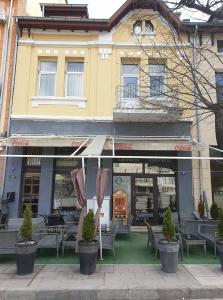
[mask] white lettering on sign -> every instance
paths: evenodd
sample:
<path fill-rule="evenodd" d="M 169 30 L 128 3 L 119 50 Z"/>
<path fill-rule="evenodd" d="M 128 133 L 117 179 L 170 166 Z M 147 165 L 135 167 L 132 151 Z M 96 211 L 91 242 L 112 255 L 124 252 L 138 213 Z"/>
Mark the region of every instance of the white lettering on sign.
<path fill-rule="evenodd" d="M 192 151 L 192 145 L 175 145 L 174 150 L 179 151 Z"/>

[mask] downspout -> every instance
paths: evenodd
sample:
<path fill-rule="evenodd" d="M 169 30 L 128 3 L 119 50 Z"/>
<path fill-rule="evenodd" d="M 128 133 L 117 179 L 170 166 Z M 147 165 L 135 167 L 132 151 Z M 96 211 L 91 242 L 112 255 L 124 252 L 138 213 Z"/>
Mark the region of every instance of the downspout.
<path fill-rule="evenodd" d="M 199 102 L 196 96 L 197 92 L 196 84 L 194 84 L 194 99 L 195 105 L 196 119 L 196 123 L 197 139 L 198 143 L 201 143 L 201 138 L 200 119 L 200 111 L 198 106 L 199 104 Z M 204 192 L 203 183 L 203 161 L 201 160 L 199 160 L 199 182 L 200 196 L 202 201 L 204 201 L 204 197 L 203 196 Z M 192 58 L 193 66 L 193 70 L 195 70 L 197 66 L 196 65 L 196 50 L 195 48 L 197 39 L 198 25 L 196 25 L 193 40 L 193 60 Z M 200 150 L 198 150 L 198 156 L 200 157 L 202 156 Z M 194 77 L 194 80 L 196 80 L 196 74 Z"/>
<path fill-rule="evenodd" d="M 18 24 L 18 20 L 17 18 L 15 19 L 16 25 L 16 34 L 14 47 L 13 66 L 12 75 L 12 79 L 10 93 L 10 100 L 9 107 L 8 120 L 7 133 L 7 137 L 11 136 L 10 135 L 11 125 L 11 116 L 13 100 L 14 91 L 15 79 L 16 66 L 17 60 L 18 43 L 19 35 Z M 0 195 L 3 197 L 4 191 L 5 182 L 6 174 L 6 167 L 7 159 L 6 157 L 4 161 L 3 172 L 3 181 L 1 193 Z M 8 154 L 9 147 L 7 145 L 6 148 L 6 153 Z"/>
<path fill-rule="evenodd" d="M 2 112 L 2 108 L 4 96 L 5 93 L 4 93 L 6 78 L 6 71 L 7 63 L 8 53 L 10 50 L 9 48 L 10 32 L 11 23 L 13 6 L 13 0 L 11 0 L 10 5 L 9 13 L 8 17 L 6 33 L 4 44 L 3 54 L 2 59 L 2 71 L 1 76 L 2 84 L 2 88 L 0 92 L 0 118 L 1 120 Z M 1 122 L 0 124 L 0 131 L 1 129 Z"/>

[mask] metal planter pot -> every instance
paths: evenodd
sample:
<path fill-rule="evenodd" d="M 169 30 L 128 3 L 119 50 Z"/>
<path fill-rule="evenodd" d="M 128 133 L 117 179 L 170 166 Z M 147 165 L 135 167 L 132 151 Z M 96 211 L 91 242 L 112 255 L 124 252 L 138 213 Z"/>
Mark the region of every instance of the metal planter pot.
<path fill-rule="evenodd" d="M 217 243 L 217 249 L 219 256 L 221 267 L 223 273 L 223 240 L 218 240 Z"/>
<path fill-rule="evenodd" d="M 99 246 L 99 242 L 97 241 L 90 241 L 90 242 L 81 240 L 83 241 L 79 241 L 79 253 L 80 267 L 80 271 L 82 274 L 89 275 L 95 273 L 96 269 L 96 264 Z"/>
<path fill-rule="evenodd" d="M 37 248 L 37 242 L 35 241 L 31 241 L 29 242 L 18 242 L 15 244 L 16 258 L 17 274 L 22 275 L 29 274 L 33 272 L 34 267 L 35 259 Z"/>
<path fill-rule="evenodd" d="M 162 268 L 163 271 L 167 273 L 176 273 L 177 269 L 178 262 L 179 244 L 179 242 L 178 241 L 174 241 L 160 240 L 159 243 L 159 249 L 160 257 Z"/>

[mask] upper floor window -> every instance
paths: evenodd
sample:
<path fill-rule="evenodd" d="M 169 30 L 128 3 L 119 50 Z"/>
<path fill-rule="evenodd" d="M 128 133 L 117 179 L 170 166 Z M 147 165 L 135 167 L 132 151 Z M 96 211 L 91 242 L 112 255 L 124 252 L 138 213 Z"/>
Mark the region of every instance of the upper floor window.
<path fill-rule="evenodd" d="M 216 87 L 217 101 L 218 103 L 223 104 L 223 72 L 217 72 L 215 73 L 216 83 Z"/>
<path fill-rule="evenodd" d="M 154 29 L 153 28 L 153 24 L 148 20 L 146 20 L 145 23 L 145 33 L 152 33 Z"/>
<path fill-rule="evenodd" d="M 55 96 L 56 82 L 56 76 L 57 62 L 53 61 L 40 61 L 39 66 L 39 96 Z"/>
<path fill-rule="evenodd" d="M 150 64 L 149 67 L 150 88 L 150 96 L 158 98 L 166 96 L 165 95 L 165 65 L 161 64 Z"/>
<path fill-rule="evenodd" d="M 135 34 L 138 34 L 142 32 L 142 21 L 138 20 L 139 21 L 136 21 L 133 27 L 133 30 Z"/>
<path fill-rule="evenodd" d="M 66 67 L 66 96 L 70 96 L 81 97 L 83 96 L 83 81 L 84 63 L 82 62 L 67 62 Z"/>
<path fill-rule="evenodd" d="M 138 93 L 137 93 L 139 78 L 139 74 L 138 65 L 136 64 L 122 64 L 122 84 L 124 88 L 123 91 L 123 97 L 126 98 L 136 98 Z"/>
<path fill-rule="evenodd" d="M 217 43 L 217 47 L 218 53 L 223 53 L 223 40 L 218 40 Z"/>

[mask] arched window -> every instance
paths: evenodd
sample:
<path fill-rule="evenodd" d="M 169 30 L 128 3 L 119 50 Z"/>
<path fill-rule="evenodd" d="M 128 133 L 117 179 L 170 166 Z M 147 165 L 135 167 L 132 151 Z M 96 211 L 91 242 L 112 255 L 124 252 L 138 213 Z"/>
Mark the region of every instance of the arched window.
<path fill-rule="evenodd" d="M 148 20 L 146 20 L 145 23 L 145 33 L 150 33 L 154 31 L 154 28 L 152 23 Z"/>
<path fill-rule="evenodd" d="M 133 27 L 133 29 L 135 34 L 138 34 L 142 32 L 142 21 L 138 20 L 139 21 L 136 21 Z"/>

